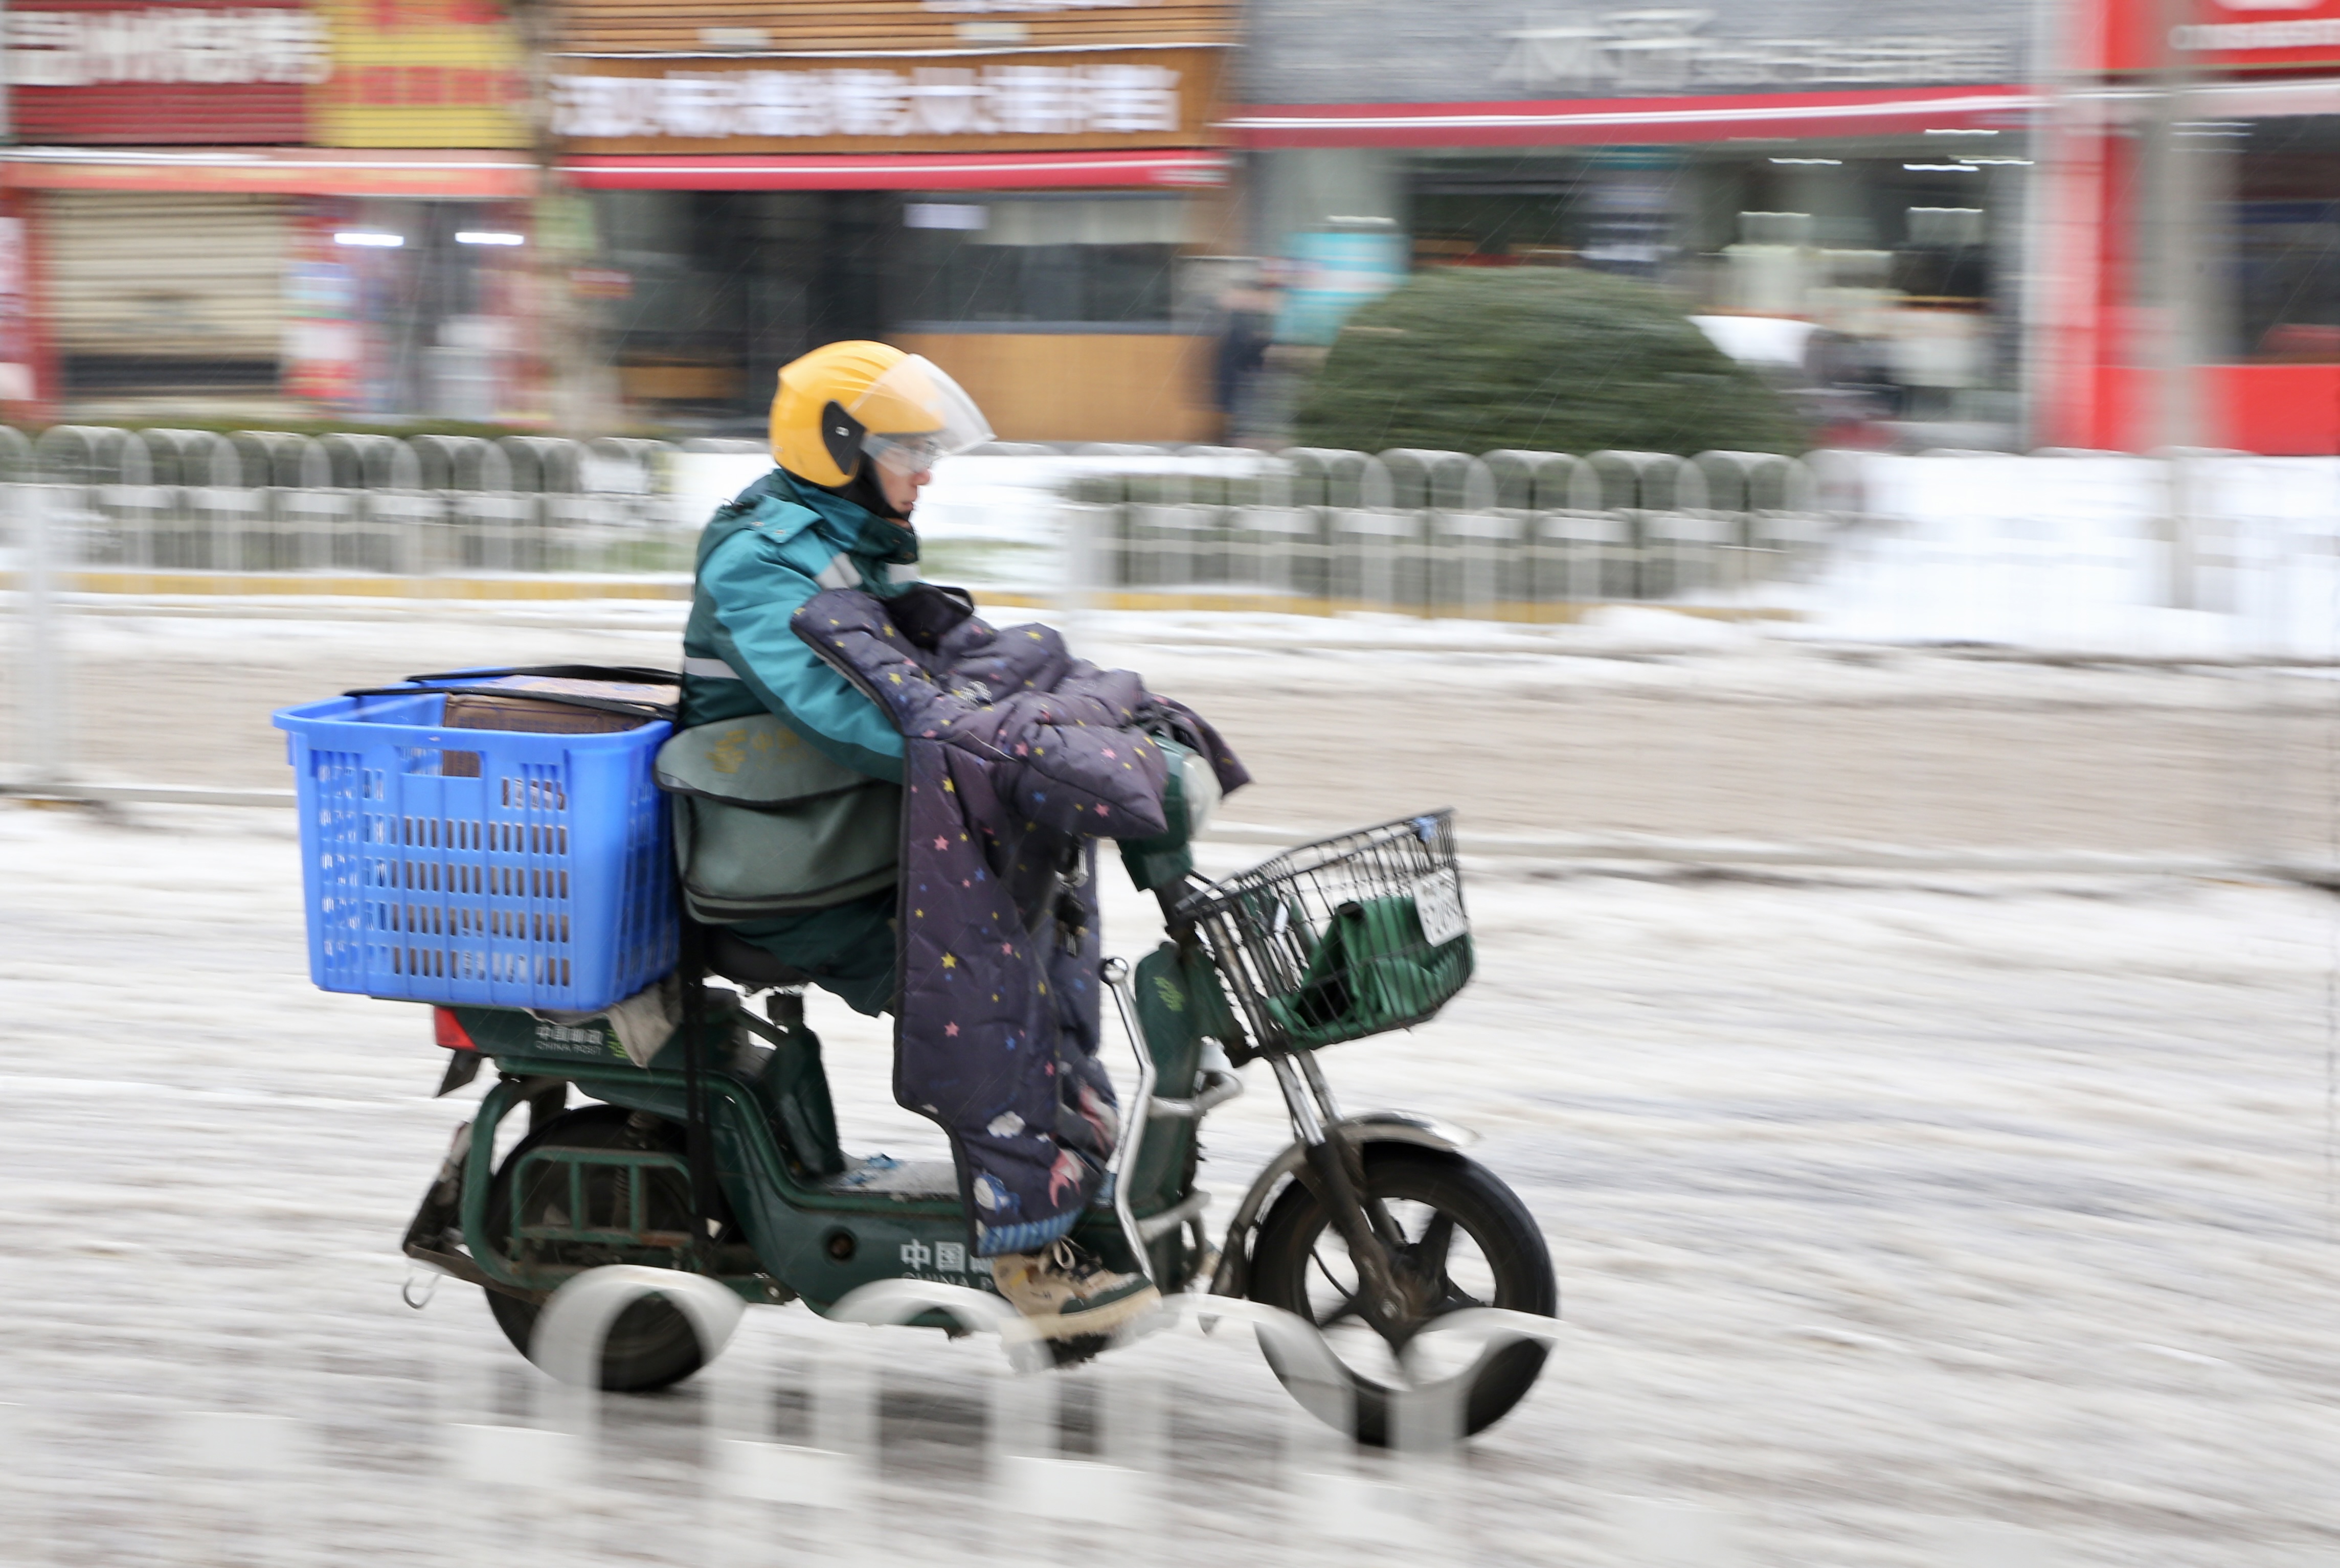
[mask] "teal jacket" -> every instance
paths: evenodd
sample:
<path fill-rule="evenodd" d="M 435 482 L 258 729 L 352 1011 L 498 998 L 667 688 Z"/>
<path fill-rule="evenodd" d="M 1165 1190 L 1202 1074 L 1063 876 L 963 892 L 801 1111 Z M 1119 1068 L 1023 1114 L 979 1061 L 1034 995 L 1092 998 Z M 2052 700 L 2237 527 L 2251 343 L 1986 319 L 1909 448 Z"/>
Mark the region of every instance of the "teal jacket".
<path fill-rule="evenodd" d="M 697 551 L 693 603 L 685 631 L 681 725 L 684 728 L 768 710 L 839 764 L 897 784 L 903 776 L 903 740 L 887 715 L 864 694 L 818 658 L 791 630 L 790 617 L 809 597 L 832 587 L 858 587 L 883 599 L 907 587 L 888 569 L 917 560 L 917 537 L 909 528 L 775 468 L 717 510 L 703 532 Z"/>

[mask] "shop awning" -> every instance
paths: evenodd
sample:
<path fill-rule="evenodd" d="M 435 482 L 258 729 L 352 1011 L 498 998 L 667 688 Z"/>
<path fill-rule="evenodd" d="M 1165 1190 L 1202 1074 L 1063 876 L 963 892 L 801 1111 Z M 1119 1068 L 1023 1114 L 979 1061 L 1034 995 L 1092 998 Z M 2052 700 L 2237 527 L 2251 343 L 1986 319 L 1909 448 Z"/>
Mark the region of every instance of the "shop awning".
<path fill-rule="evenodd" d="M 536 186 L 534 167 L 510 152 L 358 150 L 298 148 L 173 149 L 20 147 L 0 150 L 0 187 L 25 190 L 99 191 L 476 199 L 525 199 Z"/>
<path fill-rule="evenodd" d="M 1236 144 L 1250 147 L 1449 147 L 1687 143 L 1902 133 L 1930 129 L 1996 129 L 2017 123 L 2042 101 L 2029 86 L 1988 86 L 1460 104 L 1248 106 L 1222 123 Z"/>
<path fill-rule="evenodd" d="M 1225 160 L 1216 152 L 1190 150 L 1007 153 L 785 155 L 768 154 L 577 157 L 561 164 L 565 177 L 580 187 L 690 190 L 1009 189 L 1095 186 L 1193 187 L 1220 184 L 1225 178 Z"/>

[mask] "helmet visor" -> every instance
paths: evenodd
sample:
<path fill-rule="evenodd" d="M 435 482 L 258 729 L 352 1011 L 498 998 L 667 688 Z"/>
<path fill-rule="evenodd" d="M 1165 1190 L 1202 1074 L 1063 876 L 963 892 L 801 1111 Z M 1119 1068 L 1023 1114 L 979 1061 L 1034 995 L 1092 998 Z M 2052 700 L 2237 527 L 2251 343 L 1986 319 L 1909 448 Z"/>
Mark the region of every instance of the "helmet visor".
<path fill-rule="evenodd" d="M 896 363 L 847 409 L 866 429 L 862 448 L 878 465 L 901 476 L 929 471 L 938 459 L 992 439 L 993 431 L 972 399 L 947 373 L 922 356 L 911 355 Z"/>

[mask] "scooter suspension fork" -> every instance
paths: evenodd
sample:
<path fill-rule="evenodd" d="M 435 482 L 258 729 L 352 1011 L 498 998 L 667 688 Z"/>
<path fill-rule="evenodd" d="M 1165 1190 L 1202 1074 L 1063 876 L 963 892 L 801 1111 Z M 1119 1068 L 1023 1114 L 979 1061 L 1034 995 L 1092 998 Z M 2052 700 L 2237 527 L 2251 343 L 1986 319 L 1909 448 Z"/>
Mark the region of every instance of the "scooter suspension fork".
<path fill-rule="evenodd" d="M 1306 1082 L 1290 1055 L 1278 1054 L 1270 1060 L 1286 1102 L 1296 1138 L 1302 1143 L 1313 1182 L 1334 1226 L 1347 1245 L 1358 1274 L 1356 1309 L 1376 1331 L 1397 1344 L 1404 1327 L 1403 1297 L 1394 1273 L 1392 1251 L 1367 1212 L 1360 1158 L 1353 1178 L 1347 1140 L 1337 1127 L 1337 1118 L 1320 1114 L 1320 1107 L 1329 1104 L 1329 1094 L 1318 1097 L 1324 1082 L 1312 1060 L 1305 1061 Z"/>
<path fill-rule="evenodd" d="M 1407 1240 L 1389 1212 L 1386 1204 L 1371 1191 L 1364 1172 L 1362 1146 L 1356 1139 L 1343 1130 L 1341 1112 L 1313 1051 L 1297 1052 L 1298 1064 L 1324 1120 L 1329 1140 L 1338 1149 L 1363 1209 L 1376 1234 L 1393 1257 L 1404 1248 Z"/>

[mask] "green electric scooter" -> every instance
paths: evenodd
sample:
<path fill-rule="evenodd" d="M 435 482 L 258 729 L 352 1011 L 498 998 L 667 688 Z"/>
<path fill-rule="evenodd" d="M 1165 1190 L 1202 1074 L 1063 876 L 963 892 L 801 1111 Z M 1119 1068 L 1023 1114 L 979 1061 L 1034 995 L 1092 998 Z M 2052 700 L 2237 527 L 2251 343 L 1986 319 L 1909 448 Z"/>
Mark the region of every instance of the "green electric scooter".
<path fill-rule="evenodd" d="M 1467 1135 L 1409 1112 L 1340 1113 L 1315 1057 L 1322 1046 L 1423 1021 L 1468 980 L 1472 952 L 1445 812 L 1309 844 L 1215 885 L 1194 877 L 1185 774 L 1174 768 L 1167 833 L 1123 850 L 1133 878 L 1161 901 L 1168 940 L 1135 965 L 1104 965 L 1137 1063 L 1106 1194 L 1077 1224 L 1072 1238 L 1116 1268 L 1144 1270 L 1165 1294 L 1196 1290 L 1263 1301 L 1315 1323 L 1350 1376 L 1360 1440 L 1388 1441 L 1391 1394 L 1410 1381 L 1399 1352 L 1436 1317 L 1482 1305 L 1556 1316 L 1559 1297 L 1545 1242 L 1523 1204 L 1495 1175 L 1460 1152 Z M 525 1355 L 544 1302 L 570 1277 L 606 1264 L 641 1265 L 705 1273 L 754 1304 L 800 1301 L 823 1313 L 860 1286 L 897 1277 L 993 1289 L 988 1263 L 973 1257 L 954 1164 L 853 1158 L 840 1145 L 817 1038 L 803 1021 L 804 977 L 717 926 L 687 932 L 683 1021 L 642 1067 L 628 1057 L 609 1019 L 555 1023 L 518 1009 L 435 1008 L 437 1042 L 453 1052 L 441 1093 L 461 1086 L 491 1060 L 498 1079 L 462 1129 L 407 1231 L 403 1250 L 419 1263 L 483 1287 L 497 1323 Z M 1287 1105 L 1295 1139 L 1254 1179 L 1215 1248 L 1203 1221 L 1209 1195 L 1195 1187 L 1203 1118 L 1243 1090 L 1236 1069 L 1265 1059 Z M 610 1329 L 600 1366 L 605 1389 L 650 1391 L 688 1377 L 703 1360 L 689 1318 L 655 1295 L 630 1306 Z M 1471 1433 L 1500 1419 L 1542 1370 L 1542 1346 L 1521 1341 L 1478 1359 L 1463 1408 Z M 496 1162 L 499 1129 L 525 1106 L 526 1134 Z M 1055 1344 L 1060 1362 L 1105 1348 L 1094 1339 Z"/>

